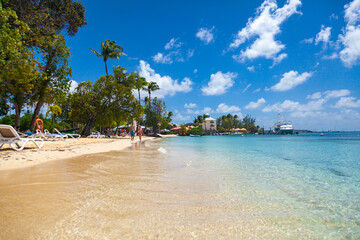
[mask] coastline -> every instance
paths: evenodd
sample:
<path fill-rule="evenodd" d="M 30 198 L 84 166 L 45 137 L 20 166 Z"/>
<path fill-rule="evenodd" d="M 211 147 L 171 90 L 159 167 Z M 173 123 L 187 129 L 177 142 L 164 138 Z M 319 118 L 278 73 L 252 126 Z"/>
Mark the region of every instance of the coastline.
<path fill-rule="evenodd" d="M 67 139 L 63 141 L 45 141 L 44 146 L 39 150 L 33 143 L 29 142 L 24 150 L 20 151 L 15 151 L 8 145 L 4 145 L 0 150 L 0 171 L 10 170 L 29 167 L 52 161 L 61 160 L 88 154 L 92 154 L 113 151 L 120 151 L 131 146 L 134 143 L 139 142 L 138 138 L 133 142 L 130 141 L 130 137 L 126 137 L 119 139 L 91 139 L 87 138 L 73 139 Z M 143 136 L 142 138 L 142 142 L 158 139 L 158 138 Z"/>

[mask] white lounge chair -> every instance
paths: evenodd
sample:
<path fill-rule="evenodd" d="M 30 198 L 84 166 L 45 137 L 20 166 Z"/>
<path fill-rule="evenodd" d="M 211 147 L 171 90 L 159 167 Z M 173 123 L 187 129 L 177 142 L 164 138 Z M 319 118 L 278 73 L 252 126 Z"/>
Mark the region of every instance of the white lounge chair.
<path fill-rule="evenodd" d="M 38 138 L 21 138 L 14 128 L 12 126 L 8 125 L 1 125 L 0 123 L 0 148 L 5 144 L 9 144 L 13 149 L 19 151 L 19 150 L 23 150 L 26 144 L 30 141 L 31 141 L 40 149 L 43 145 L 44 143 L 42 139 Z M 40 145 L 35 141 L 42 141 Z M 20 142 L 24 143 L 20 146 L 19 144 Z"/>
<path fill-rule="evenodd" d="M 100 132 L 99 132 L 95 131 L 97 132 L 91 132 L 91 135 L 88 136 L 88 138 L 105 138 L 105 135 L 100 134 Z"/>
<path fill-rule="evenodd" d="M 40 138 L 47 141 L 50 140 L 60 140 L 60 138 L 61 136 L 56 137 L 52 135 L 51 135 L 45 128 L 44 133 L 39 129 L 37 129 L 35 134 L 31 136 L 38 138 Z M 45 133 L 47 132 L 48 134 Z"/>
<path fill-rule="evenodd" d="M 78 139 L 82 136 L 80 134 L 76 134 L 62 133 L 55 128 L 53 129 L 59 134 L 65 137 L 69 137 L 74 139 Z"/>
<path fill-rule="evenodd" d="M 44 133 L 46 137 L 49 137 L 55 140 L 64 140 L 66 139 L 64 138 L 68 136 L 64 136 L 61 134 L 54 134 L 50 133 L 47 129 L 44 129 Z"/>

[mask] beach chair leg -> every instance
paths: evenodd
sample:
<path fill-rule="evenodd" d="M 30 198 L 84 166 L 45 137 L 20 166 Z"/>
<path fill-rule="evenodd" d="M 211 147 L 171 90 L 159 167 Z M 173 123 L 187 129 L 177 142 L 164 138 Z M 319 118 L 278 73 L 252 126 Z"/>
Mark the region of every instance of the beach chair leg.
<path fill-rule="evenodd" d="M 17 142 L 15 143 L 11 143 L 10 142 L 10 146 L 15 150 L 18 151 L 23 150 L 25 146 L 28 141 L 29 140 L 25 141 L 24 142 L 21 147 Z M 17 146 L 15 148 L 14 144 Z"/>
<path fill-rule="evenodd" d="M 5 144 L 0 144 L 0 149 L 1 147 Z"/>
<path fill-rule="evenodd" d="M 43 148 L 42 147 L 44 143 L 44 142 L 42 139 L 41 142 L 40 146 L 37 144 L 36 140 L 31 140 L 37 147 L 37 148 L 41 149 L 39 148 Z M 38 141 L 40 141 L 39 139 Z"/>

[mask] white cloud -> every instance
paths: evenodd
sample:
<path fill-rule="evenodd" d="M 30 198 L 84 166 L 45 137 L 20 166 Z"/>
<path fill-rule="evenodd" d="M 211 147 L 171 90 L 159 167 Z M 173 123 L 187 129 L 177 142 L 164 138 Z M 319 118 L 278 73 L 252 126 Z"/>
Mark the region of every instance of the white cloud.
<path fill-rule="evenodd" d="M 276 91 L 286 91 L 291 89 L 303 83 L 309 79 L 312 75 L 312 73 L 310 72 L 305 72 L 301 74 L 300 74 L 296 71 L 290 71 L 285 73 L 284 73 L 282 78 L 281 78 L 280 82 L 270 88 L 271 90 Z"/>
<path fill-rule="evenodd" d="M 330 20 L 335 19 L 333 20 L 338 20 L 338 16 L 337 15 L 333 13 L 334 14 L 331 14 L 330 18 L 329 16 Z"/>
<path fill-rule="evenodd" d="M 350 95 L 351 92 L 347 89 L 342 89 L 340 90 L 329 90 L 324 92 L 323 94 L 326 99 L 333 98 L 337 98 L 346 96 Z"/>
<path fill-rule="evenodd" d="M 359 23 L 360 19 L 360 0 L 354 0 L 349 4 L 345 4 L 345 20 L 347 23 L 344 33 L 339 35 L 339 39 L 342 43 L 344 45 L 344 49 L 340 53 L 340 58 L 346 67 L 350 68 L 354 65 L 359 63 L 360 55 L 360 27 Z"/>
<path fill-rule="evenodd" d="M 187 115 L 187 116 L 182 115 L 178 110 L 174 110 L 174 115 L 173 120 L 178 122 L 181 121 L 179 122 L 184 121 L 188 121 L 190 120 L 190 116 Z"/>
<path fill-rule="evenodd" d="M 196 33 L 196 37 L 198 38 L 206 44 L 206 45 L 210 43 L 214 40 L 214 36 L 212 32 L 214 29 L 214 25 L 213 27 L 209 29 L 205 28 L 200 28 L 198 32 Z"/>
<path fill-rule="evenodd" d="M 320 99 L 322 96 L 321 92 L 316 92 L 316 93 L 309 95 L 308 94 L 306 98 L 309 99 Z"/>
<path fill-rule="evenodd" d="M 178 80 L 174 80 L 169 76 L 162 76 L 154 71 L 148 63 L 142 60 L 140 60 L 139 72 L 140 76 L 145 77 L 148 82 L 156 82 L 160 88 L 160 90 L 154 91 L 153 96 L 156 96 L 161 98 L 167 96 L 167 95 L 172 96 L 176 94 L 178 92 L 191 92 L 193 83 L 189 78 L 185 77 L 179 84 Z"/>
<path fill-rule="evenodd" d="M 330 40 L 331 32 L 332 27 L 326 27 L 326 29 L 324 25 L 321 26 L 321 30 L 316 36 L 315 41 L 315 45 L 317 45 L 321 42 L 323 42 L 323 48 L 326 48 Z"/>
<path fill-rule="evenodd" d="M 187 54 L 187 59 L 191 58 L 194 54 L 195 50 L 193 49 L 188 49 Z"/>
<path fill-rule="evenodd" d="M 296 111 L 301 112 L 315 111 L 320 110 L 323 108 L 323 104 L 327 101 L 324 99 L 320 99 L 316 100 L 310 101 L 306 104 L 300 104 L 299 102 L 295 102 L 290 100 L 285 100 L 284 102 L 280 103 L 274 103 L 276 104 L 266 106 L 262 111 L 265 112 L 292 112 Z"/>
<path fill-rule="evenodd" d="M 165 48 L 164 46 L 165 50 L 169 50 L 175 48 L 180 48 L 183 43 L 182 42 L 178 42 L 178 37 L 177 39 L 173 38 L 167 43 L 166 42 Z"/>
<path fill-rule="evenodd" d="M 330 55 L 324 55 L 322 58 L 322 59 L 327 60 L 332 60 L 338 58 L 338 54 L 336 53 L 334 53 Z"/>
<path fill-rule="evenodd" d="M 261 90 L 261 88 L 257 88 L 259 89 L 256 89 L 252 92 L 255 93 L 262 91 Z"/>
<path fill-rule="evenodd" d="M 256 109 L 262 107 L 264 103 L 265 105 L 266 101 L 264 98 L 259 98 L 257 102 L 250 102 L 247 106 L 246 104 L 245 109 Z"/>
<path fill-rule="evenodd" d="M 216 110 L 217 113 L 232 113 L 239 112 L 241 109 L 237 106 L 229 106 L 224 103 L 220 103 L 222 104 L 219 104 Z"/>
<path fill-rule="evenodd" d="M 73 80 L 71 80 L 70 83 L 70 91 L 69 89 L 70 93 L 73 93 L 76 89 L 78 85 L 78 82 L 77 82 Z"/>
<path fill-rule="evenodd" d="M 275 59 L 280 51 L 282 51 L 286 46 L 279 41 L 275 40 L 275 36 L 281 32 L 280 25 L 293 14 L 298 13 L 297 9 L 301 4 L 301 0 L 288 0 L 286 4 L 282 8 L 278 8 L 276 1 L 272 0 L 265 0 L 257 10 L 255 18 L 249 18 L 245 27 L 238 32 L 233 42 L 229 46 L 230 50 L 238 48 L 242 44 L 255 36 L 257 39 L 245 51 L 241 50 L 240 54 L 232 57 L 239 61 L 244 61 L 247 59 L 253 59 L 261 57 L 265 57 L 267 59 Z M 284 59 L 284 56 L 278 60 Z"/>
<path fill-rule="evenodd" d="M 210 80 L 207 86 L 202 87 L 201 89 L 204 95 L 220 95 L 225 94 L 227 90 L 233 86 L 234 82 L 234 78 L 238 77 L 237 76 L 237 73 L 227 72 L 228 73 L 223 73 L 220 71 L 216 72 L 218 73 L 212 74 L 211 73 Z"/>
<path fill-rule="evenodd" d="M 198 72 L 197 68 L 196 70 L 195 68 L 193 72 L 196 74 Z"/>
<path fill-rule="evenodd" d="M 190 114 L 197 114 L 195 115 L 204 114 L 209 114 L 215 112 L 212 108 L 208 107 L 203 108 L 205 109 L 197 110 L 187 109 L 187 113 Z"/>
<path fill-rule="evenodd" d="M 285 54 L 287 53 L 283 53 L 279 55 L 273 59 L 273 65 L 269 68 L 272 68 L 276 65 L 278 64 L 289 55 Z"/>
<path fill-rule="evenodd" d="M 355 97 L 340 97 L 342 98 L 338 100 L 338 102 L 332 107 L 337 108 L 360 108 L 360 99 L 357 100 Z"/>
<path fill-rule="evenodd" d="M 158 63 L 169 64 L 173 63 L 173 59 L 172 61 L 171 56 L 170 54 L 164 55 L 165 54 L 158 52 L 160 53 L 158 53 L 154 56 L 152 57 L 154 62 Z"/>
<path fill-rule="evenodd" d="M 294 112 L 290 113 L 291 119 L 295 128 L 298 129 L 321 130 L 349 130 L 360 129 L 360 113 L 351 109 L 345 109 L 335 112 L 314 111 L 304 112 Z"/>
<path fill-rule="evenodd" d="M 252 84 L 248 84 L 242 92 L 243 93 L 245 93 Z"/>
<path fill-rule="evenodd" d="M 184 104 L 184 108 L 193 108 L 197 107 L 197 104 L 193 103 L 188 103 L 190 104 L 186 103 Z"/>
<path fill-rule="evenodd" d="M 272 105 L 269 105 L 263 108 L 262 112 L 309 112 L 318 111 L 323 109 L 323 105 L 333 98 L 338 98 L 342 97 L 344 100 L 337 102 L 340 103 L 334 106 L 336 107 L 340 107 L 342 103 L 344 107 L 345 105 L 352 106 L 356 106 L 357 102 L 353 102 L 354 98 L 343 98 L 344 96 L 348 96 L 350 93 L 350 91 L 346 89 L 342 89 L 340 90 L 330 90 L 322 92 L 317 92 L 306 97 L 308 99 L 312 99 L 308 103 L 304 104 L 300 104 L 299 102 L 295 102 L 290 100 L 286 100 L 281 103 L 276 103 Z"/>
<path fill-rule="evenodd" d="M 314 40 L 314 38 L 307 38 L 309 39 L 305 39 L 301 41 L 301 43 L 305 43 L 312 44 Z"/>
<path fill-rule="evenodd" d="M 255 72 L 255 67 L 253 66 L 249 66 L 251 67 L 247 67 L 247 70 L 251 72 Z"/>

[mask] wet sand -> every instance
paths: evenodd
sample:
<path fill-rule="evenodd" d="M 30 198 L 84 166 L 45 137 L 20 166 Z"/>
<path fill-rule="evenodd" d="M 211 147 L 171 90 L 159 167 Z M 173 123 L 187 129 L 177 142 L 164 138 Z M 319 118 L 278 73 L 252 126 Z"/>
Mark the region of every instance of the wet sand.
<path fill-rule="evenodd" d="M 161 142 L 153 141 L 135 145 L 125 150 L 94 154 L 58 161 L 54 161 L 32 167 L 3 172 L 0 176 L 0 239 L 240 239 L 255 239 L 259 237 L 272 237 L 269 227 L 259 215 L 256 206 L 243 199 L 235 199 L 220 190 L 218 177 L 211 167 L 191 161 L 184 156 L 170 156 L 163 151 L 158 151 Z"/>

